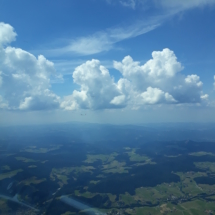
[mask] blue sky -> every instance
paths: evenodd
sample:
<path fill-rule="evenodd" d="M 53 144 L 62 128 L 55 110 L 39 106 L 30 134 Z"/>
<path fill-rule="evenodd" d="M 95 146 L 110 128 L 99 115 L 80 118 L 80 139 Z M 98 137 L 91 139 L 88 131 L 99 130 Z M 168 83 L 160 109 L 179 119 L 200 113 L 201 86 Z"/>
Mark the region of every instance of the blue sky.
<path fill-rule="evenodd" d="M 194 121 L 206 122 L 215 120 L 214 105 L 215 94 L 214 90 L 215 60 L 215 24 L 215 0 L 192 0 L 188 1 L 178 0 L 98 0 L 28 1 L 0 0 L 0 74 L 0 110 L 1 124 L 43 123 L 71 121 L 80 121 L 108 123 L 132 123 Z"/>

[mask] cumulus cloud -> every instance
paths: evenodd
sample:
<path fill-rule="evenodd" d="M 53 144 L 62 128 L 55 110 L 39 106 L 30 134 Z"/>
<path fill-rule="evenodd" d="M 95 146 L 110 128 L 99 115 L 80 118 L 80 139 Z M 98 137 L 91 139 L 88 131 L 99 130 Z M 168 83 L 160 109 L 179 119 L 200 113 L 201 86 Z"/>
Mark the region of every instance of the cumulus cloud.
<path fill-rule="evenodd" d="M 168 49 L 165 49 L 161 51 L 154 51 L 151 59 L 142 65 L 138 62 L 133 60 L 130 56 L 126 56 L 121 62 L 114 61 L 114 68 L 120 71 L 123 77 L 117 82 L 110 76 L 109 71 L 96 60 L 88 61 L 75 69 L 73 76 L 74 82 L 80 86 L 80 91 L 74 91 L 72 95 L 65 97 L 61 105 L 62 108 L 72 110 L 79 108 L 99 109 L 120 108 L 128 106 L 133 106 L 133 108 L 138 108 L 145 105 L 168 104 L 184 104 L 188 103 L 197 104 L 208 98 L 208 94 L 203 94 L 202 89 L 203 84 L 200 80 L 200 77 L 194 74 L 186 76 L 182 74 L 183 67 L 180 62 L 178 62 L 174 52 Z"/>
<path fill-rule="evenodd" d="M 0 46 L 9 44 L 10 43 L 13 41 L 17 40 L 16 39 L 17 34 L 14 31 L 13 27 L 11 25 L 0 22 Z"/>
<path fill-rule="evenodd" d="M 178 62 L 174 52 L 168 49 L 164 49 L 163 51 L 154 51 L 152 54 L 152 58 L 143 65 L 138 62 L 133 61 L 133 59 L 129 56 L 125 57 L 121 62 L 114 62 L 115 69 L 119 70 L 122 74 L 131 84 L 132 91 L 142 93 L 144 89 L 148 89 L 145 94 L 146 99 L 149 95 L 154 95 L 154 103 L 158 103 L 158 95 L 162 96 L 163 99 L 166 94 L 167 101 L 177 103 L 201 103 L 202 89 L 203 84 L 200 80 L 199 76 L 195 75 L 189 75 L 185 77 L 181 72 L 183 70 L 183 66 Z M 155 88 L 153 92 L 151 88 L 147 87 Z M 145 101 L 149 101 L 148 99 Z"/>
<path fill-rule="evenodd" d="M 184 68 L 178 60 L 174 52 L 166 48 L 161 51 L 153 51 L 152 58 L 142 65 L 138 61 L 134 61 L 131 56 L 127 56 L 120 62 L 114 61 L 113 67 L 121 73 L 122 77 L 116 82 L 106 67 L 102 65 L 100 61 L 95 59 L 86 62 L 75 68 L 73 75 L 73 80 L 80 88 L 73 91 L 71 95 L 61 98 L 53 93 L 50 89 L 51 85 L 51 78 L 55 72 L 54 64 L 41 55 L 37 57 L 28 52 L 21 49 L 8 46 L 8 44 L 16 39 L 16 34 L 11 26 L 0 22 L 0 108 L 15 110 L 34 110 L 55 109 L 60 107 L 65 110 L 86 109 L 94 109 L 92 110 L 122 108 L 131 107 L 136 109 L 146 105 L 167 104 L 175 105 L 180 104 L 199 104 L 208 99 L 208 95 L 203 93 L 202 89 L 203 85 L 198 75 L 194 74 L 185 76 L 182 72 Z M 121 33 L 116 30 L 110 36 L 116 40 L 120 38 L 125 38 L 129 35 L 133 35 L 134 33 Z"/>
<path fill-rule="evenodd" d="M 146 85 L 150 84 L 153 86 L 158 86 L 162 85 L 167 84 L 166 82 L 171 79 L 179 72 L 183 69 L 182 65 L 178 62 L 174 52 L 168 49 L 164 49 L 163 51 L 154 51 L 152 54 L 152 59 L 148 61 L 143 65 L 142 65 L 138 62 L 133 61 L 133 60 L 130 56 L 126 56 L 122 61 L 123 62 L 118 62 L 114 61 L 114 68 L 120 71 L 124 77 L 133 82 L 135 87 L 135 88 L 139 90 L 142 90 L 146 88 Z"/>
<path fill-rule="evenodd" d="M 32 54 L 21 49 L 8 46 L 4 47 L 2 46 L 6 44 L 11 42 L 16 39 L 16 34 L 13 29 L 10 25 L 4 23 L 0 23 L 0 89 L 4 96 L 4 99 L 7 103 L 9 109 L 31 110 L 35 110 L 55 108 L 59 107 L 59 97 L 54 94 L 49 90 L 50 86 L 50 78 L 53 73 L 55 73 L 54 64 L 41 55 L 37 58 Z"/>
<path fill-rule="evenodd" d="M 157 88 L 148 87 L 146 91 L 142 93 L 141 94 L 142 100 L 143 98 L 143 103 L 148 104 L 152 104 L 165 103 L 169 103 L 176 102 L 176 101 L 169 93 L 165 93 L 161 90 Z"/>
<path fill-rule="evenodd" d="M 122 105 L 123 101 L 121 97 L 121 93 L 117 87 L 116 83 L 115 83 L 113 78 L 110 76 L 109 72 L 105 67 L 101 65 L 99 60 L 91 60 L 81 65 L 76 68 L 73 74 L 73 79 L 76 84 L 80 85 L 80 91 L 75 90 L 72 95 L 65 97 L 63 103 L 62 101 L 61 107 L 66 109 L 71 110 L 79 108 L 88 109 L 98 109 L 115 108 Z"/>

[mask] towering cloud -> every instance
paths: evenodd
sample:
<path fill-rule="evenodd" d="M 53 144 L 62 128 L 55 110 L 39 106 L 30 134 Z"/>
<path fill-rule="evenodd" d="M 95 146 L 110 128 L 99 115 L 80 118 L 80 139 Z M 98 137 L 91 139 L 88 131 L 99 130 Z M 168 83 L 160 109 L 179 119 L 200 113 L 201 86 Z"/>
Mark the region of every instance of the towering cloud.
<path fill-rule="evenodd" d="M 132 103 L 154 104 L 159 103 L 201 103 L 202 98 L 204 97 L 202 93 L 202 83 L 198 75 L 188 75 L 186 78 L 181 72 L 183 69 L 182 65 L 178 62 L 174 52 L 168 49 L 164 49 L 163 51 L 154 51 L 152 54 L 152 58 L 143 65 L 138 62 L 133 61 L 133 59 L 129 56 L 125 57 L 122 62 L 114 62 L 114 67 L 119 70 L 129 83 L 130 87 L 129 91 L 132 92 L 134 101 Z M 158 99 L 153 99 L 153 103 L 149 98 L 149 94 L 150 96 Z M 131 96 L 132 93 L 126 92 L 127 95 Z M 121 79 L 118 84 L 121 85 Z M 164 96 L 159 96 L 157 95 L 166 95 Z"/>
<path fill-rule="evenodd" d="M 75 90 L 71 96 L 65 97 L 64 101 L 62 102 L 61 107 L 71 110 L 78 108 L 97 109 L 116 108 L 118 105 L 117 101 L 112 99 L 121 95 L 120 91 L 117 87 L 116 83 L 114 83 L 114 79 L 110 76 L 109 71 L 105 67 L 101 65 L 99 60 L 90 60 L 76 68 L 73 74 L 73 79 L 76 84 L 80 85 L 81 90 L 79 91 Z"/>
<path fill-rule="evenodd" d="M 54 94 L 49 90 L 50 86 L 50 77 L 55 71 L 54 64 L 41 55 L 37 58 L 30 53 L 18 48 L 14 48 L 6 45 L 15 40 L 16 38 L 16 34 L 13 29 L 10 25 L 4 23 L 0 23 L 0 89 L 4 98 L 2 103 L 6 104 L 9 109 L 33 110 L 50 109 L 59 107 L 59 97 Z"/>
<path fill-rule="evenodd" d="M 131 56 L 127 56 L 120 62 L 114 61 L 113 67 L 121 73 L 122 77 L 116 82 L 110 75 L 108 69 L 101 65 L 100 61 L 94 59 L 83 64 L 77 67 L 73 73 L 73 82 L 81 87 L 75 90 L 68 96 L 61 98 L 49 90 L 51 86 L 50 79 L 55 72 L 54 64 L 41 55 L 37 57 L 28 52 L 21 49 L 9 46 L 7 45 L 16 39 L 16 34 L 11 26 L 4 23 L 0 23 L 0 108 L 6 108 L 12 110 L 38 110 L 62 108 L 67 110 L 84 109 L 91 109 L 95 110 L 102 109 L 110 109 L 130 107 L 137 108 L 147 105 L 166 104 L 199 104 L 208 98 L 208 94 L 203 94 L 202 89 L 203 84 L 200 79 L 200 77 L 195 74 L 185 76 L 182 72 L 183 68 L 173 51 L 166 48 L 161 51 L 153 51 L 152 58 L 142 65 L 138 61 L 134 61 Z"/>
<path fill-rule="evenodd" d="M 152 58 L 143 65 L 135 61 L 129 56 L 125 57 L 121 62 L 114 61 L 114 68 L 120 71 L 123 77 L 116 84 L 110 76 L 109 71 L 96 60 L 88 61 L 75 69 L 73 76 L 74 82 L 80 86 L 81 90 L 79 91 L 74 91 L 72 95 L 65 97 L 61 105 L 62 109 L 63 108 L 72 110 L 78 108 L 100 109 L 119 108 L 127 106 L 131 106 L 134 108 L 138 108 L 144 105 L 167 104 L 201 103 L 204 100 L 209 96 L 202 93 L 202 87 L 203 83 L 200 81 L 200 77 L 194 74 L 186 76 L 181 73 L 183 66 L 178 62 L 174 52 L 168 49 L 165 49 L 161 51 L 154 51 L 152 54 Z"/>

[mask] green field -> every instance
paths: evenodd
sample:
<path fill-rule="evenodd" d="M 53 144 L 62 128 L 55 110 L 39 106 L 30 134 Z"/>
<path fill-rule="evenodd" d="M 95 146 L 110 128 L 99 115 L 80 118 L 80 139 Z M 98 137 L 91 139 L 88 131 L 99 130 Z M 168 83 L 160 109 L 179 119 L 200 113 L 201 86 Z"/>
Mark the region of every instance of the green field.
<path fill-rule="evenodd" d="M 41 179 L 37 179 L 36 177 L 32 177 L 32 178 L 27 179 L 20 182 L 21 183 L 26 184 L 24 185 L 28 186 L 32 184 L 39 184 L 47 180 L 45 178 Z"/>
<path fill-rule="evenodd" d="M 52 181 L 58 180 L 62 182 L 63 184 L 67 184 L 69 179 L 68 175 L 69 176 L 72 172 L 73 174 L 73 179 L 76 180 L 75 177 L 76 176 L 82 173 L 87 172 L 91 173 L 92 174 L 94 169 L 96 169 L 92 166 L 81 166 L 79 167 L 68 167 L 62 168 L 56 169 L 58 168 L 53 168 L 51 173 L 50 176 L 51 180 L 54 180 Z"/>
<path fill-rule="evenodd" d="M 13 211 L 8 207 L 7 202 L 7 201 L 3 199 L 0 199 L 0 214 L 3 214 L 1 215 L 6 214 L 7 214 L 11 211 Z"/>
<path fill-rule="evenodd" d="M 21 169 L 17 169 L 19 170 L 16 170 L 5 173 L 0 174 L 0 180 L 3 180 L 7 178 L 12 178 L 13 177 L 20 172 L 24 171 Z"/>
<path fill-rule="evenodd" d="M 197 165 L 195 166 L 205 171 L 208 171 L 212 173 L 215 173 L 215 162 L 196 162 L 193 164 Z"/>
<path fill-rule="evenodd" d="M 103 164 L 106 163 L 113 161 L 118 154 L 117 153 L 113 153 L 109 155 L 100 154 L 96 155 L 89 154 L 88 153 L 87 158 L 84 162 L 89 163 L 93 163 L 97 161 L 102 161 Z"/>
<path fill-rule="evenodd" d="M 190 153 L 189 155 L 196 156 L 203 156 L 208 155 L 215 156 L 215 154 L 208 152 L 201 151 L 199 152 Z"/>
<path fill-rule="evenodd" d="M 136 149 L 132 149 L 131 151 L 125 153 L 127 153 L 128 154 L 130 161 L 143 162 L 143 161 L 148 162 L 146 161 L 150 160 L 150 158 L 146 156 L 142 156 L 136 153 Z"/>
<path fill-rule="evenodd" d="M 53 145 L 55 146 L 51 146 L 48 148 L 37 148 L 36 146 L 32 146 L 25 149 L 23 151 L 31 153 L 46 153 L 52 151 L 57 150 L 61 148 L 61 145 Z"/>
<path fill-rule="evenodd" d="M 34 162 L 38 162 L 35 160 L 22 157 L 16 157 L 14 158 L 18 161 L 21 161 L 27 163 Z"/>
<path fill-rule="evenodd" d="M 11 170 L 10 166 L 6 165 L 4 166 L 3 167 L 2 165 L 1 170 Z"/>
<path fill-rule="evenodd" d="M 101 170 L 105 173 L 128 173 L 128 171 L 129 167 L 126 167 L 126 163 L 124 162 L 118 162 L 117 160 L 113 160 L 115 161 L 112 161 L 109 163 L 105 165 L 103 165 L 103 170 Z"/>

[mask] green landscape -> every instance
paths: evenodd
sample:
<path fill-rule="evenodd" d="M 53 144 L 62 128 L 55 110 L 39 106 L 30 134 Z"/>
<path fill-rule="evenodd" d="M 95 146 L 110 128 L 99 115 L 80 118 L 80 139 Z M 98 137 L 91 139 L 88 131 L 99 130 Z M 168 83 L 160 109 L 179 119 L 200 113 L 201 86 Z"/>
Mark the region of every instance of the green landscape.
<path fill-rule="evenodd" d="M 138 145 L 134 148 L 126 146 L 119 147 L 114 151 L 112 148 L 104 150 L 99 148 L 99 145 L 93 145 L 93 150 L 91 149 L 92 145 L 75 143 L 62 145 L 53 145 L 41 147 L 30 146 L 26 147 L 21 147 L 15 152 L 16 156 L 8 156 L 9 152 L 5 152 L 6 158 L 0 166 L 1 171 L 0 178 L 0 183 L 2 192 L 0 195 L 0 210 L 2 214 L 10 214 L 11 211 L 16 210 L 24 214 L 27 210 L 29 214 L 58 215 L 84 214 L 89 210 L 97 210 L 106 214 L 122 214 L 129 215 L 144 214 L 149 215 L 164 214 L 199 215 L 206 214 L 215 215 L 215 148 L 211 143 L 207 143 L 202 144 L 202 150 L 198 142 L 188 142 L 195 150 L 195 145 L 198 145 L 198 150 L 190 151 L 186 141 L 178 142 L 171 142 L 155 143 L 148 145 Z M 89 209 L 78 210 L 73 207 L 67 205 L 61 201 L 61 195 L 81 202 L 89 206 Z M 19 202 L 37 208 L 40 212 L 27 208 L 20 207 L 12 197 L 17 194 Z M 205 144 L 208 146 L 208 151 L 203 149 Z M 83 152 L 83 147 L 90 148 Z"/>

